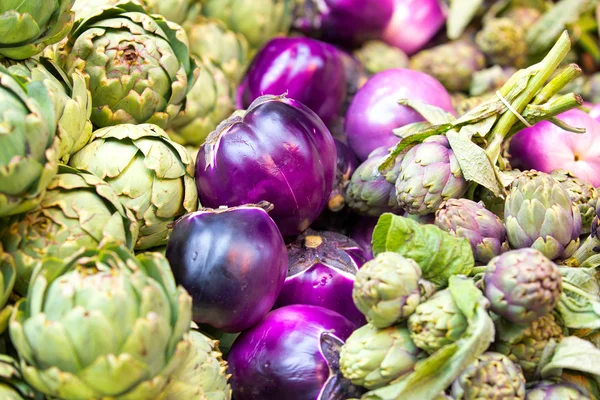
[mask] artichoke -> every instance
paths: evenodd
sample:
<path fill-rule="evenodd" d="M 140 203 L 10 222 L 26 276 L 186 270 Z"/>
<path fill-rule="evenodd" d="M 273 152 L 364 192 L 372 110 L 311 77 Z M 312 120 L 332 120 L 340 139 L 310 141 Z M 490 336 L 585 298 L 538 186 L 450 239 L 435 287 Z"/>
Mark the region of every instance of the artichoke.
<path fill-rule="evenodd" d="M 15 289 L 22 297 L 26 295 L 32 273 L 45 256 L 49 256 L 64 259 L 84 247 L 94 248 L 104 240 L 118 241 L 132 251 L 137 238 L 138 226 L 133 214 L 120 203 L 118 195 L 112 187 L 91 173 L 76 170 L 62 166 L 58 174 L 49 185 L 48 190 L 39 207 L 26 214 L 13 218 L 4 230 L 0 230 L 0 241 L 4 246 L 4 250 L 12 256 L 16 265 L 17 277 Z"/>
<path fill-rule="evenodd" d="M 23 60 L 38 54 L 48 45 L 59 42 L 66 37 L 73 25 L 74 15 L 71 10 L 74 0 L 53 0 L 44 2 L 42 6 L 38 0 L 2 0 L 0 4 L 0 50 L 0 56 L 17 60 Z"/>
<path fill-rule="evenodd" d="M 22 373 L 27 383 L 47 396 L 65 399 L 154 399 L 166 385 L 170 377 L 185 361 L 190 351 L 190 343 L 185 337 L 191 322 L 191 298 L 184 289 L 176 285 L 167 260 L 158 253 L 148 253 L 135 257 L 124 247 L 108 243 L 103 247 L 93 250 L 83 249 L 68 259 L 46 258 L 32 279 L 28 297 L 17 302 L 10 324 L 10 335 L 19 354 Z"/>
<path fill-rule="evenodd" d="M 481 355 L 461 373 L 452 385 L 452 395 L 457 400 L 494 399 L 525 399 L 525 379 L 519 366 L 514 364 L 509 358 L 501 354 L 493 352 L 486 352 Z"/>
<path fill-rule="evenodd" d="M 468 238 L 476 261 L 486 265 L 493 258 L 508 250 L 508 244 L 506 240 L 506 232 L 502 221 L 494 214 L 486 209 L 482 203 L 477 203 L 467 199 L 449 199 L 441 205 L 436 214 L 435 224 L 440 228 L 458 237 Z"/>
<path fill-rule="evenodd" d="M 468 185 L 463 175 L 457 160 L 446 137 L 440 136 L 432 136 L 408 150 L 400 165 L 398 178 L 395 184 L 398 204 L 412 214 L 422 215 L 435 213 L 443 201 L 452 198 L 460 198 L 466 192 Z"/>
<path fill-rule="evenodd" d="M 5 68 L 0 65 L 0 102 L 2 109 L 0 116 L 0 218 L 26 212 L 37 206 L 40 202 L 48 185 L 57 172 L 59 142 L 56 136 L 56 120 L 50 96 L 45 86 L 40 82 L 33 82 L 25 86 Z"/>
<path fill-rule="evenodd" d="M 590 234 L 591 225 L 593 220 L 596 215 L 596 209 L 598 202 L 599 194 L 594 186 L 582 181 L 570 172 L 563 170 L 556 170 L 551 173 L 551 176 L 556 180 L 561 183 L 568 193 L 572 203 L 578 207 L 581 215 L 582 223 L 582 234 Z"/>
<path fill-rule="evenodd" d="M 580 391 L 578 387 L 569 383 L 563 382 L 556 383 L 550 382 L 540 382 L 527 391 L 527 400 L 592 400 L 587 395 Z"/>
<path fill-rule="evenodd" d="M 185 148 L 171 141 L 163 130 L 151 124 L 132 125 L 125 124 L 101 129 L 94 132 L 92 142 L 72 157 L 69 164 L 73 167 L 90 171 L 111 185 L 119 196 L 123 205 L 133 211 L 136 219 L 139 223 L 139 237 L 135 245 L 136 251 L 166 244 L 168 225 L 184 214 L 195 211 L 198 205 L 198 196 L 194 179 L 194 162 Z"/>
<path fill-rule="evenodd" d="M 421 269 L 415 261 L 392 252 L 379 253 L 376 258 L 364 264 L 357 272 L 352 294 L 355 305 L 366 317 L 368 322 L 378 328 L 384 328 L 405 320 L 413 313 L 418 305 L 432 294 L 434 289 L 432 284 L 421 278 L 422 274 Z"/>
<path fill-rule="evenodd" d="M 579 246 L 579 238 L 582 228 L 581 215 L 577 206 L 573 204 L 566 189 L 557 181 L 548 174 L 532 170 L 523 172 L 513 181 L 505 203 L 504 220 L 508 238 L 511 248 L 517 248 L 531 247 L 540 251 L 551 260 L 569 258 Z"/>
<path fill-rule="evenodd" d="M 402 155 L 399 156 L 393 169 L 383 176 L 379 171 L 379 166 L 388 157 L 388 152 L 387 147 L 381 147 L 374 150 L 364 162 L 360 164 L 352 175 L 345 192 L 345 201 L 348 206 L 360 215 L 369 216 L 379 216 L 386 212 L 401 213 L 403 210 L 398 204 L 395 193 L 394 183 L 397 178 Z"/>
<path fill-rule="evenodd" d="M 457 306 L 449 289 L 445 289 L 437 292 L 426 301 L 418 305 L 415 311 L 408 319 L 408 326 L 411 337 L 416 346 L 424 350 L 430 354 L 435 352 L 444 346 L 455 342 L 462 337 L 466 330 L 468 325 L 466 317 L 460 311 Z"/>
<path fill-rule="evenodd" d="M 354 51 L 353 55 L 361 64 L 364 68 L 366 74 L 370 76 L 389 69 L 398 68 L 407 68 L 409 63 L 409 58 L 403 51 L 382 41 L 376 40 L 372 40 L 363 44 L 358 50 Z"/>
<path fill-rule="evenodd" d="M 488 20 L 484 25 L 482 30 L 478 32 L 475 39 L 478 46 L 489 59 L 491 64 L 495 64 L 503 66 L 514 66 L 518 68 L 523 67 L 527 62 L 528 48 L 525 29 L 510 18 L 494 18 Z"/>
<path fill-rule="evenodd" d="M 450 91 L 467 91 L 470 87 L 472 79 L 474 73 L 485 67 L 485 57 L 477 47 L 467 40 L 460 40 L 444 44 L 422 51 L 413 56 L 410 61 L 410 68 L 416 70 L 426 73 L 434 77 L 438 80 Z"/>
<path fill-rule="evenodd" d="M 528 379 L 533 376 L 539 363 L 546 345 L 552 340 L 556 342 L 560 341 L 563 337 L 563 330 L 556 320 L 553 314 L 549 314 L 534 321 L 516 338 L 509 341 L 505 341 L 500 339 L 494 343 L 494 350 L 498 352 L 506 355 L 514 362 L 520 365 L 525 375 Z"/>
<path fill-rule="evenodd" d="M 23 379 L 18 362 L 10 356 L 1 353 L 0 358 L 0 397 L 4 400 L 26 400 L 30 399 L 35 400 L 44 400 L 44 396 L 29 386 Z"/>
<path fill-rule="evenodd" d="M 488 265 L 483 277 L 484 293 L 490 302 L 490 307 L 493 312 L 516 324 L 527 324 L 552 312 L 559 300 L 562 290 L 562 278 L 558 267 L 550 260 L 537 250 L 530 248 L 524 248 L 507 252 L 492 259 Z"/>
<path fill-rule="evenodd" d="M 420 356 L 420 351 L 411 340 L 409 331 L 405 328 L 397 325 L 382 329 L 378 329 L 370 324 L 367 324 L 353 332 L 342 347 L 340 354 L 340 369 L 345 378 L 349 379 L 352 383 L 370 389 L 381 387 L 403 375 L 412 372 Z"/>
<path fill-rule="evenodd" d="M 40 59 L 30 59 L 9 65 L 8 70 L 14 75 L 19 77 L 28 82 L 37 81 L 42 82 L 46 87 L 54 105 L 54 111 L 58 125 L 57 132 L 60 142 L 58 156 L 62 162 L 67 163 L 71 155 L 78 151 L 89 142 L 92 132 L 92 125 L 90 118 L 92 108 L 91 95 L 87 88 L 85 78 L 80 71 L 74 70 L 69 78 L 56 64 L 49 60 L 42 58 Z"/>
<path fill-rule="evenodd" d="M 200 13 L 201 4 L 201 0 L 143 0 L 144 3 L 151 12 L 155 14 L 159 14 L 163 16 L 168 20 L 181 25 L 194 18 Z"/>
<path fill-rule="evenodd" d="M 4 252 L 2 244 L 0 242 L 0 335 L 6 331 L 12 310 L 12 306 L 8 305 L 10 297 L 15 286 L 17 274 L 17 268 L 13 258 L 8 253 Z"/>
<path fill-rule="evenodd" d="M 498 65 L 492 67 L 475 72 L 472 78 L 469 93 L 472 96 L 480 96 L 500 89 L 517 71 L 515 67 L 502 67 Z"/>
<path fill-rule="evenodd" d="M 563 370 L 563 371 L 560 377 L 562 381 L 569 383 L 576 386 L 581 392 L 588 394 L 591 399 L 596 399 L 600 398 L 600 386 L 596 379 L 594 375 L 584 373 L 571 370 Z"/>
<path fill-rule="evenodd" d="M 67 71 L 78 69 L 82 71 L 89 83 L 93 106 L 91 120 L 97 128 L 128 123 L 136 124 L 151 123 L 164 128 L 177 114 L 183 106 L 187 94 L 197 79 L 198 69 L 194 60 L 190 56 L 184 29 L 158 15 L 148 15 L 144 7 L 132 1 L 122 1 L 113 7 L 98 7 L 89 13 L 89 17 L 77 22 L 67 41 L 58 51 Z"/>

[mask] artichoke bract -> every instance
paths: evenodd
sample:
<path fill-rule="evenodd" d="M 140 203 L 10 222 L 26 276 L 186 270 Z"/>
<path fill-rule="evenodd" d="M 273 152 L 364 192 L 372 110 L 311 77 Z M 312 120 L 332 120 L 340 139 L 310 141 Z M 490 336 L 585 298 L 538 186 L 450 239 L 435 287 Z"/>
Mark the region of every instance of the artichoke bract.
<path fill-rule="evenodd" d="M 566 189 L 557 181 L 546 173 L 531 170 L 522 173 L 513 181 L 505 203 L 504 214 L 504 221 L 510 246 L 515 249 L 530 247 L 538 250 L 551 260 L 569 258 L 579 246 L 579 238 L 582 228 L 581 215 L 577 206 L 573 204 Z"/>
<path fill-rule="evenodd" d="M 560 382 L 556 383 L 552 382 L 540 382 L 527 391 L 526 399 L 529 400 L 592 400 L 586 394 L 579 390 L 578 386 L 565 382 Z"/>
<path fill-rule="evenodd" d="M 368 322 L 378 328 L 384 328 L 405 320 L 413 313 L 418 305 L 433 293 L 433 285 L 422 279 L 422 273 L 418 264 L 414 261 L 392 252 L 382 252 L 374 259 L 364 264 L 357 274 L 352 295 L 354 302 L 359 310 L 366 316 Z"/>
<path fill-rule="evenodd" d="M 453 198 L 459 198 L 466 192 L 468 185 L 463 175 L 455 155 L 450 146 L 447 137 L 441 136 L 432 136 L 411 148 L 405 155 L 400 165 L 399 175 L 395 184 L 398 204 L 411 214 L 422 215 L 435 213 L 443 201 Z"/>
<path fill-rule="evenodd" d="M 591 226 L 593 220 L 596 215 L 596 209 L 600 195 L 594 186 L 579 179 L 571 172 L 564 170 L 556 170 L 551 173 L 551 175 L 554 179 L 561 183 L 566 190 L 573 204 L 577 206 L 580 212 L 582 221 L 582 234 L 590 234 Z"/>
<path fill-rule="evenodd" d="M 190 342 L 184 338 L 191 324 L 191 299 L 185 290 L 176 286 L 167 260 L 158 253 L 148 253 L 135 257 L 124 247 L 108 243 L 95 250 L 83 249 L 68 259 L 46 258 L 32 280 L 27 298 L 19 301 L 11 318 L 10 333 L 14 345 L 19 352 L 22 373 L 27 383 L 48 396 L 69 399 L 128 398 L 156 398 L 168 382 L 169 378 L 185 361 L 190 349 Z"/>
<path fill-rule="evenodd" d="M 344 376 L 355 384 L 370 389 L 378 388 L 402 376 L 413 371 L 415 364 L 423 353 L 412 341 L 408 329 L 397 325 L 382 329 L 378 329 L 368 324 L 353 332 L 346 341 L 340 352 L 340 369 Z"/>
<path fill-rule="evenodd" d="M 26 214 L 13 218 L 4 230 L 0 230 L 0 241 L 4 246 L 4 250 L 14 258 L 17 269 L 17 282 L 14 290 L 22 296 L 26 295 L 31 274 L 46 256 L 64 259 L 84 247 L 94 248 L 105 239 L 119 242 L 132 251 L 138 235 L 138 225 L 132 213 L 122 205 L 117 194 L 113 188 L 93 174 L 61 166 L 58 174 L 51 182 L 40 206 Z"/>
<path fill-rule="evenodd" d="M 148 15 L 144 7 L 132 1 L 122 1 L 115 5 L 96 8 L 84 19 L 77 22 L 67 41 L 60 49 L 67 72 L 77 68 L 82 71 L 89 83 L 93 106 L 91 120 L 97 128 L 128 123 L 134 124 L 151 123 L 164 128 L 177 114 L 183 106 L 186 96 L 197 79 L 198 69 L 195 62 L 190 56 L 185 32 L 182 28 L 158 15 Z"/>
<path fill-rule="evenodd" d="M 508 250 L 508 244 L 506 238 L 506 232 L 503 224 L 499 217 L 486 209 L 482 204 L 466 199 L 449 199 L 441 205 L 436 214 L 435 224 L 442 229 L 445 230 L 458 237 L 463 237 L 468 239 L 474 254 L 475 260 L 483 264 L 487 264 L 491 259 Z"/>
<path fill-rule="evenodd" d="M 2 244 L 0 242 L 0 335 L 4 333 L 8 326 L 9 319 L 12 312 L 12 305 L 8 305 L 12 293 L 16 283 L 17 269 L 13 258 L 3 250 Z M 0 344 L 4 344 L 2 339 L 0 339 Z"/>
<path fill-rule="evenodd" d="M 503 399 L 524 400 L 526 395 L 525 386 L 525 379 L 519 366 L 514 364 L 509 358 L 501 354 L 493 352 L 486 352 L 480 356 L 461 373 L 452 385 L 452 395 L 454 399 L 459 400 L 494 399 Z"/>
<path fill-rule="evenodd" d="M 2 107 L 0 118 L 0 217 L 24 213 L 36 207 L 40 202 L 48 185 L 57 172 L 59 142 L 56 136 L 56 119 L 50 96 L 42 82 L 32 82 L 25 86 L 5 68 L 0 65 L 0 103 Z"/>
<path fill-rule="evenodd" d="M 135 125 L 126 124 L 96 130 L 93 134 L 93 141 L 72 157 L 69 163 L 73 167 L 90 171 L 111 185 L 118 194 L 123 205 L 131 210 L 139 224 L 139 237 L 135 244 L 136 251 L 166 244 L 168 225 L 184 214 L 195 211 L 198 206 L 198 199 L 194 181 L 194 162 L 184 147 L 171 141 L 163 130 L 154 125 L 148 124 Z"/>
<path fill-rule="evenodd" d="M 46 46 L 60 41 L 67 36 L 73 24 L 74 15 L 71 10 L 74 0 L 54 0 L 44 3 L 43 8 L 38 0 L 3 0 L 0 4 L 0 19 L 2 23 L 0 27 L 0 56 L 18 60 L 23 60 L 40 53 Z"/>
<path fill-rule="evenodd" d="M 0 356 L 0 398 L 7 400 L 44 400 L 44 396 L 29 386 L 23 379 L 18 361 L 8 355 L 2 354 Z"/>

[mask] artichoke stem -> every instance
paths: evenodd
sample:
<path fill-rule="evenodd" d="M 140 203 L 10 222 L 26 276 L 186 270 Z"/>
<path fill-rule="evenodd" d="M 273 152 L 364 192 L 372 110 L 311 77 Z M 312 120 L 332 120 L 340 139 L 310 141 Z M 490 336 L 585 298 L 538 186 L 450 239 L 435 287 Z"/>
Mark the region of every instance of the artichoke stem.
<path fill-rule="evenodd" d="M 537 105 L 543 104 L 550 100 L 555 95 L 561 91 L 565 86 L 575 79 L 581 74 L 582 70 L 577 64 L 572 63 L 567 66 L 543 88 L 535 98 L 532 104 Z"/>

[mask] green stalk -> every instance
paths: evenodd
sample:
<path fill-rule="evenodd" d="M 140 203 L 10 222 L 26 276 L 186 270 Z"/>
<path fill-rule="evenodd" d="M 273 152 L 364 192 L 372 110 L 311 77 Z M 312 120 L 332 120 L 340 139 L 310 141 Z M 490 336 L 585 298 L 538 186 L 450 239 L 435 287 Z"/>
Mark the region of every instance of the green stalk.
<path fill-rule="evenodd" d="M 582 72 L 581 68 L 576 64 L 570 64 L 561 71 L 561 72 L 546 85 L 535 98 L 532 104 L 537 105 L 543 104 L 547 102 L 564 88 L 568 84 L 579 76 Z"/>

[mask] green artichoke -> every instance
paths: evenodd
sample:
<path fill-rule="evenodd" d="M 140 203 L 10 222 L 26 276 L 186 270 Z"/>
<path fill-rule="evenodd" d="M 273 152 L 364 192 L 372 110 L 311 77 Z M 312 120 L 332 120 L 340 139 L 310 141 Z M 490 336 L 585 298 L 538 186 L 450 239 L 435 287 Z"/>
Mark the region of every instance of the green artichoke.
<path fill-rule="evenodd" d="M 582 181 L 570 172 L 563 170 L 556 170 L 551 173 L 551 176 L 556 180 L 561 183 L 568 193 L 572 203 L 578 207 L 581 215 L 582 223 L 582 234 L 589 234 L 591 229 L 592 222 L 596 214 L 596 208 L 598 204 L 599 194 L 594 186 Z"/>
<path fill-rule="evenodd" d="M 1 353 L 0 358 L 0 398 L 4 400 L 26 400 L 30 399 L 35 400 L 44 400 L 44 396 L 29 386 L 23 379 L 18 362 L 10 356 Z"/>
<path fill-rule="evenodd" d="M 50 96 L 42 82 L 32 82 L 26 86 L 5 68 L 0 65 L 0 102 L 2 109 L 0 116 L 0 218 L 26 212 L 37 206 L 40 202 L 48 185 L 57 172 L 59 142 L 56 136 L 56 120 Z"/>
<path fill-rule="evenodd" d="M 526 30 L 510 18 L 494 18 L 487 21 L 484 25 L 482 30 L 478 32 L 475 39 L 478 46 L 489 59 L 491 64 L 495 64 L 503 66 L 514 66 L 518 68 L 522 67 L 527 63 L 528 47 L 526 38 Z"/>
<path fill-rule="evenodd" d="M 0 50 L 0 56 L 17 60 L 23 60 L 38 54 L 49 44 L 57 43 L 67 36 L 73 25 L 74 15 L 71 10 L 74 0 L 52 0 L 46 1 L 41 4 L 39 0 L 2 0 L 0 4 Z"/>
<path fill-rule="evenodd" d="M 9 305 L 9 300 L 16 283 L 17 275 L 17 268 L 13 258 L 9 254 L 5 252 L 1 243 L 0 244 L 0 335 L 6 331 L 13 306 Z"/>
<path fill-rule="evenodd" d="M 166 244 L 168 225 L 184 214 L 195 211 L 198 205 L 198 196 L 194 180 L 194 162 L 184 147 L 172 142 L 163 130 L 154 125 L 148 124 L 135 125 L 126 124 L 100 129 L 94 132 L 92 142 L 72 157 L 69 164 L 73 167 L 90 171 L 111 185 L 120 197 L 122 204 L 131 210 L 139 224 L 139 237 L 135 245 L 136 251 Z"/>
<path fill-rule="evenodd" d="M 193 327 L 190 331 L 189 336 L 192 347 L 183 366 L 175 373 L 162 393 L 154 400 L 187 400 L 196 399 L 219 400 L 231 400 L 232 391 L 228 381 L 230 376 L 227 372 L 227 362 L 222 359 L 222 354 L 219 348 L 219 342 L 209 338 Z"/>
<path fill-rule="evenodd" d="M 481 96 L 491 92 L 492 93 L 501 88 L 517 71 L 515 67 L 502 67 L 498 65 L 494 65 L 493 67 L 481 70 L 474 73 L 469 90 L 469 94 L 472 96 Z"/>
<path fill-rule="evenodd" d="M 71 155 L 78 151 L 89 142 L 92 132 L 92 125 L 90 118 L 92 107 L 91 95 L 87 88 L 85 78 L 80 71 L 74 70 L 69 77 L 58 66 L 48 59 L 41 58 L 10 63 L 8 70 L 14 75 L 19 77 L 28 82 L 37 81 L 42 82 L 46 87 L 54 105 L 54 111 L 58 125 L 57 132 L 60 142 L 58 155 L 61 162 L 67 163 Z"/>
<path fill-rule="evenodd" d="M 580 391 L 578 387 L 569 383 L 563 382 L 556 383 L 543 381 L 537 384 L 532 388 L 527 391 L 527 400 L 592 400 L 587 395 Z"/>
<path fill-rule="evenodd" d="M 557 181 L 548 174 L 532 170 L 523 172 L 513 181 L 505 203 L 504 220 L 508 238 L 511 248 L 520 248 L 531 247 L 540 251 L 551 260 L 569 258 L 579 246 L 579 238 L 582 228 L 581 215 L 577 206 L 573 204 L 566 189 Z"/>
<path fill-rule="evenodd" d="M 353 54 L 358 61 L 362 64 L 366 73 L 370 76 L 389 69 L 398 68 L 407 68 L 409 64 L 409 58 L 403 51 L 382 41 L 376 40 L 366 41 L 357 51 L 356 49 Z"/>
<path fill-rule="evenodd" d="M 414 367 L 420 356 L 420 351 L 411 340 L 409 331 L 405 328 L 397 325 L 382 329 L 378 329 L 370 324 L 367 324 L 353 332 L 342 347 L 340 354 L 340 367 L 342 374 L 354 384 L 370 389 L 381 387 L 398 378 L 413 371 Z"/>
<path fill-rule="evenodd" d="M 494 344 L 494 350 L 498 352 L 506 355 L 514 362 L 520 365 L 526 377 L 531 378 L 534 374 L 547 344 L 552 340 L 556 342 L 560 341 L 563 337 L 563 329 L 556 320 L 553 314 L 549 314 L 534 321 L 516 338 L 509 341 L 497 340 Z M 502 331 L 500 331 L 500 336 L 502 335 Z"/>
<path fill-rule="evenodd" d="M 525 389 L 525 379 L 519 366 L 514 364 L 509 358 L 501 354 L 493 352 L 486 352 L 480 356 L 461 373 L 452 385 L 452 395 L 457 400 L 496 399 L 511 399 L 515 400 L 519 399 L 524 400 L 526 392 Z"/>
<path fill-rule="evenodd" d="M 93 106 L 91 120 L 97 128 L 128 123 L 136 124 L 151 123 L 164 128 L 184 106 L 185 98 L 195 82 L 199 72 L 195 62 L 189 55 L 187 36 L 182 28 L 158 15 L 148 15 L 144 7 L 132 1 L 122 1 L 113 7 L 96 7 L 88 18 L 77 21 L 68 41 L 60 48 L 60 58 L 69 72 L 75 69 L 82 70 L 89 83 Z"/>
<path fill-rule="evenodd" d="M 80 21 L 82 20 L 98 14 L 102 9 L 113 7 L 119 4 L 127 3 L 128 2 L 132 2 L 140 6 L 147 7 L 144 0 L 75 0 L 71 10 L 75 13 L 75 21 Z"/>
<path fill-rule="evenodd" d="M 445 136 L 438 135 L 430 137 L 408 150 L 400 165 L 399 174 L 395 185 L 398 204 L 412 214 L 422 215 L 435 213 L 443 201 L 452 198 L 460 198 L 466 192 L 468 185 L 463 175 L 457 160 Z"/>
<path fill-rule="evenodd" d="M 122 205 L 117 194 L 113 188 L 93 174 L 62 166 L 58 174 L 52 181 L 39 207 L 26 214 L 12 218 L 9 224 L 4 230 L 0 230 L 0 241 L 4 246 L 5 251 L 13 257 L 16 265 L 17 277 L 15 289 L 22 297 L 26 295 L 32 273 L 45 256 L 50 256 L 64 259 L 84 247 L 94 248 L 104 240 L 118 241 L 132 251 L 138 235 L 138 225 L 132 213 Z"/>
<path fill-rule="evenodd" d="M 418 305 L 432 294 L 434 286 L 422 278 L 422 271 L 418 264 L 414 261 L 392 252 L 384 252 L 379 254 L 372 260 L 364 264 L 357 272 L 352 295 L 356 307 L 365 315 L 368 322 L 378 328 L 384 328 L 406 320 L 415 310 Z"/>
<path fill-rule="evenodd" d="M 224 22 L 229 28 L 235 32 L 241 33 L 248 41 L 251 47 L 256 50 L 272 38 L 281 35 L 286 35 L 291 28 L 294 0 L 203 0 L 202 12 L 205 16 L 218 19 Z"/>
<path fill-rule="evenodd" d="M 119 245 L 108 244 L 95 250 L 83 249 L 68 259 L 46 258 L 32 279 L 27 298 L 19 301 L 11 318 L 10 333 L 13 343 L 19 354 L 22 373 L 27 383 L 47 396 L 70 400 L 99 399 L 155 399 L 168 383 L 169 379 L 181 366 L 190 352 L 191 344 L 185 337 L 191 322 L 191 298 L 185 290 L 176 286 L 168 261 L 158 253 L 148 253 L 135 257 L 125 248 Z"/>
<path fill-rule="evenodd" d="M 143 0 L 143 2 L 150 11 L 155 14 L 160 14 L 170 21 L 181 25 L 190 20 L 194 19 L 200 12 L 202 0 Z"/>
<path fill-rule="evenodd" d="M 410 68 L 416 70 L 426 73 L 434 77 L 438 80 L 450 91 L 467 91 L 470 87 L 474 72 L 485 68 L 485 57 L 474 44 L 467 40 L 460 40 L 444 44 L 422 51 L 413 56 L 410 61 Z"/>
<path fill-rule="evenodd" d="M 408 326 L 411 337 L 416 346 L 424 350 L 430 354 L 435 352 L 444 346 L 455 342 L 462 337 L 468 326 L 467 319 L 460 311 L 457 306 L 449 289 L 445 289 L 436 293 L 430 298 L 417 306 L 415 312 L 408 318 Z"/>

